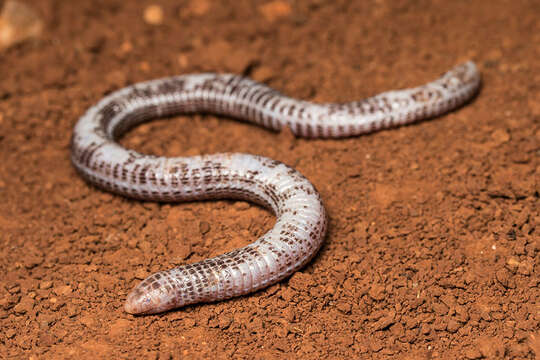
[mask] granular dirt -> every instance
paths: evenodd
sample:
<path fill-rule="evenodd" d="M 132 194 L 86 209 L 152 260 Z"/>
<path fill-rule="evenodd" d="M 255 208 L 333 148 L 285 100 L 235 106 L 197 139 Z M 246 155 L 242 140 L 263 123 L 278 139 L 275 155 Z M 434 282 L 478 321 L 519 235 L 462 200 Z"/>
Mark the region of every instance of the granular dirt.
<path fill-rule="evenodd" d="M 43 37 L 9 48 L 0 55 L 0 256 L 0 357 L 9 358 L 278 359 L 350 358 L 449 359 L 540 359 L 539 225 L 540 83 L 540 4 L 536 1 L 389 1 L 326 1 L 96 0 L 67 1 L 43 0 L 29 3 L 45 18 Z M 222 201 L 168 204 L 133 201 L 97 190 L 78 177 L 68 160 L 71 128 L 86 109 L 109 92 L 134 82 L 165 76 L 206 71 L 231 72 L 248 75 L 294 97 L 316 101 L 337 102 L 363 98 L 385 90 L 420 85 L 466 59 L 475 59 L 484 77 L 480 96 L 462 109 L 433 120 L 365 136 L 338 140 L 296 139 L 287 132 L 278 134 L 246 123 L 207 115 L 181 116 L 140 125 L 121 140 L 124 145 L 146 153 L 173 156 L 230 151 L 259 154 L 285 162 L 301 171 L 319 190 L 330 216 L 330 227 L 324 247 L 310 265 L 283 281 L 257 293 L 222 302 L 192 306 L 158 316 L 134 317 L 123 312 L 124 297 L 135 284 L 151 272 L 197 261 L 248 244 L 273 226 L 273 214 L 246 202 Z"/>

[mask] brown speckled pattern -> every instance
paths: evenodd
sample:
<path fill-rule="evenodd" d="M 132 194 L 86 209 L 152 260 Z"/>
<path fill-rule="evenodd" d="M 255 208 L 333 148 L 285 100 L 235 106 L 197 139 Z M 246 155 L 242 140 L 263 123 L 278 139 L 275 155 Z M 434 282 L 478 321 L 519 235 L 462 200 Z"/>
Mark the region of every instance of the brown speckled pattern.
<path fill-rule="evenodd" d="M 273 210 L 277 218 L 275 226 L 267 233 L 250 245 L 210 259 L 153 274 L 135 287 L 128 297 L 124 310 L 134 314 L 156 313 L 195 303 L 214 301 L 249 293 L 283 279 L 309 262 L 321 246 L 326 230 L 326 214 L 319 195 L 311 183 L 297 171 L 277 161 L 254 155 L 230 153 L 188 157 L 169 158 L 145 155 L 122 147 L 114 140 L 129 128 L 149 119 L 182 113 L 207 112 L 240 118 L 273 129 L 289 126 L 295 135 L 309 137 L 337 137 L 352 136 L 435 116 L 460 106 L 476 93 L 480 84 L 480 76 L 474 64 L 470 62 L 458 66 L 431 83 L 416 88 L 386 92 L 365 100 L 343 104 L 317 104 L 289 98 L 266 86 L 236 75 L 200 74 L 161 79 L 133 85 L 108 95 L 84 114 L 75 127 L 72 139 L 72 163 L 83 177 L 100 188 L 130 197 L 146 200 L 169 201 L 226 198 L 242 199 L 255 202 Z"/>

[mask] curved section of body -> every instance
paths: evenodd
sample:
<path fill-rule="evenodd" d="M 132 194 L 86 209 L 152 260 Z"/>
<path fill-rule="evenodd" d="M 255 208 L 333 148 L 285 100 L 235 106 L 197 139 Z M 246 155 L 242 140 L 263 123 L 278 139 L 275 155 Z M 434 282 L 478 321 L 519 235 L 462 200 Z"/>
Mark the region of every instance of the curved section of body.
<path fill-rule="evenodd" d="M 86 112 L 77 123 L 72 138 L 72 162 L 80 174 L 88 181 L 106 190 L 138 199 L 161 201 L 183 201 L 220 198 L 236 198 L 255 202 L 272 210 L 277 218 L 275 226 L 255 242 L 243 248 L 200 262 L 153 274 L 137 286 L 128 296 L 125 308 L 128 313 L 141 314 L 156 313 L 194 303 L 220 300 L 252 292 L 281 280 L 306 264 L 320 248 L 326 232 L 326 215 L 319 195 L 311 183 L 297 171 L 277 161 L 254 155 L 232 153 L 172 158 L 144 155 L 120 146 L 115 139 L 131 127 L 146 120 L 183 113 L 207 112 L 240 118 L 273 129 L 288 126 L 297 136 L 314 137 L 342 137 L 356 135 L 436 116 L 460 106 L 474 96 L 480 86 L 480 76 L 474 64 L 469 62 L 455 68 L 433 82 L 416 88 L 386 92 L 365 100 L 343 104 L 317 104 L 289 98 L 266 86 L 236 75 L 205 74 L 180 76 L 139 83 L 110 94 Z"/>

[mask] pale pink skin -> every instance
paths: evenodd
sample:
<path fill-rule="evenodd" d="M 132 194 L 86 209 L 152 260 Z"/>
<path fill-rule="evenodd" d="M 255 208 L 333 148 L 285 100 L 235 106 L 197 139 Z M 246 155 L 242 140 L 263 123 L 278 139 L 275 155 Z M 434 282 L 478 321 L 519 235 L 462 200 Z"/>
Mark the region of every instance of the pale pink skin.
<path fill-rule="evenodd" d="M 236 75 L 202 74 L 166 78 L 133 85 L 108 95 L 84 114 L 75 127 L 72 139 L 72 162 L 80 174 L 88 181 L 103 189 L 138 199 L 160 201 L 189 201 L 201 199 L 231 198 L 248 200 L 265 206 L 276 214 L 277 220 L 273 228 L 252 244 L 214 258 L 153 274 L 135 287 L 128 296 L 124 311 L 133 314 L 148 314 L 162 312 L 189 304 L 220 300 L 249 293 L 280 281 L 306 264 L 316 254 L 322 243 L 326 232 L 326 214 L 319 195 L 311 183 L 297 171 L 279 162 L 256 155 L 230 153 L 190 157 L 167 158 L 141 154 L 118 145 L 115 139 L 129 128 L 149 119 L 183 113 L 206 112 L 239 118 L 276 130 L 288 126 L 295 135 L 307 137 L 347 137 L 410 123 L 442 114 L 458 107 L 475 95 L 480 85 L 480 75 L 472 61 L 454 68 L 433 82 L 415 88 L 386 92 L 365 100 L 343 104 L 317 104 L 287 97 L 264 85 Z"/>

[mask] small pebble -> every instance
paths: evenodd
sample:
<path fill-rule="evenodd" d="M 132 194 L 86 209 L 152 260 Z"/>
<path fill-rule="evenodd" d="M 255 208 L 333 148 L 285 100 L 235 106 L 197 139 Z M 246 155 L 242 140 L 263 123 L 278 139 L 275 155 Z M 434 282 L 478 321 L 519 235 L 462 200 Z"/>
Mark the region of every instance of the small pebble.
<path fill-rule="evenodd" d="M 510 134 L 506 131 L 503 129 L 496 129 L 491 135 L 491 137 L 496 143 L 498 145 L 508 142 L 510 139 Z"/>
<path fill-rule="evenodd" d="M 236 201 L 233 206 L 236 210 L 240 210 L 240 211 L 249 209 L 251 206 L 248 202 L 242 201 Z"/>
<path fill-rule="evenodd" d="M 124 55 L 130 53 L 133 49 L 133 45 L 132 43 L 128 41 L 124 41 L 120 46 L 118 50 L 118 52 L 120 55 Z"/>
<path fill-rule="evenodd" d="M 272 22 L 280 18 L 288 16 L 293 11 L 289 3 L 281 0 L 275 0 L 260 6 L 259 10 L 262 14 L 264 18 L 270 22 Z"/>
<path fill-rule="evenodd" d="M 191 0 L 188 6 L 188 10 L 189 14 L 195 15 L 197 16 L 201 16 L 207 13 L 210 8 L 211 3 L 207 0 Z"/>
<path fill-rule="evenodd" d="M 158 25 L 162 24 L 163 20 L 163 16 L 164 16 L 162 7 L 158 5 L 151 5 L 147 7 L 146 7 L 143 14 L 143 18 L 146 23 L 152 25 Z"/>
<path fill-rule="evenodd" d="M 66 285 L 64 286 L 60 286 L 54 289 L 55 294 L 59 296 L 66 295 L 70 294 L 72 291 L 72 289 L 70 285 Z"/>
<path fill-rule="evenodd" d="M 144 61 L 139 64 L 139 66 L 140 70 L 144 72 L 148 72 L 150 69 L 150 64 L 148 62 Z"/>
<path fill-rule="evenodd" d="M 383 286 L 378 284 L 373 284 L 370 289 L 368 293 L 368 294 L 373 300 L 380 301 L 384 300 L 386 296 L 385 294 L 385 290 Z"/>
<path fill-rule="evenodd" d="M 30 312 L 33 308 L 34 304 L 34 300 L 29 297 L 22 299 L 13 309 L 16 313 L 23 314 Z"/>
<path fill-rule="evenodd" d="M 178 65 L 182 68 L 186 68 L 189 64 L 189 60 L 187 56 L 184 54 L 179 54 L 177 58 Z"/>
<path fill-rule="evenodd" d="M 448 332 L 453 333 L 457 332 L 461 326 L 461 324 L 455 320 L 454 319 L 450 319 L 447 325 L 447 328 Z"/>
<path fill-rule="evenodd" d="M 511 271 L 515 273 L 520 263 L 515 257 L 510 257 L 506 262 L 506 268 Z"/>
<path fill-rule="evenodd" d="M 389 313 L 389 314 L 381 318 L 374 324 L 373 325 L 373 329 L 374 331 L 378 331 L 386 329 L 390 326 L 395 323 L 395 313 Z"/>
<path fill-rule="evenodd" d="M 41 18 L 33 8 L 22 2 L 10 0 L 5 2 L 0 14 L 0 50 L 4 49 L 32 38 L 35 38 L 40 36 L 43 30 L 43 21 Z"/>

